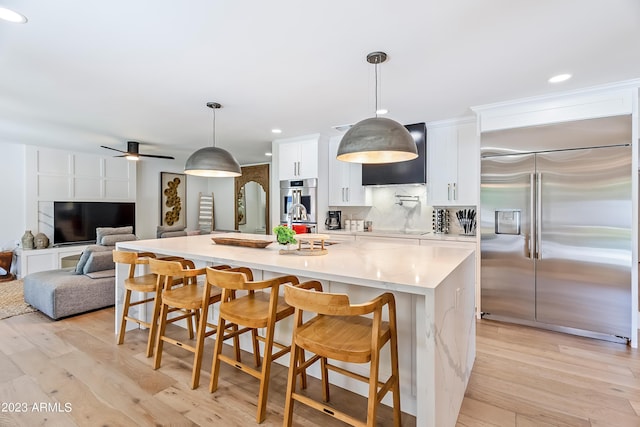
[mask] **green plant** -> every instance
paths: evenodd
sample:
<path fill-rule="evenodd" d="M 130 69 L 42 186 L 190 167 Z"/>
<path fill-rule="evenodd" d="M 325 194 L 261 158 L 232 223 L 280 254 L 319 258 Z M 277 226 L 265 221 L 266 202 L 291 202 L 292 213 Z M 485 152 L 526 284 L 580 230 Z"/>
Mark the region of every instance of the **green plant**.
<path fill-rule="evenodd" d="M 274 228 L 273 230 L 276 235 L 276 239 L 278 243 L 283 244 L 293 244 L 297 243 L 297 241 L 294 236 L 295 236 L 296 232 L 292 229 L 286 226 L 280 225 Z"/>

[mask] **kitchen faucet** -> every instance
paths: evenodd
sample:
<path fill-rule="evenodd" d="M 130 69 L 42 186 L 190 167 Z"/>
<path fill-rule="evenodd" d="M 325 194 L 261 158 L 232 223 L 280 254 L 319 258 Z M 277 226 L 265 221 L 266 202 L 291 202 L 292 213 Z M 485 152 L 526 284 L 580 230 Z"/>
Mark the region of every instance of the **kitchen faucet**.
<path fill-rule="evenodd" d="M 307 220 L 307 212 L 306 208 L 303 204 L 299 203 L 296 203 L 291 205 L 287 213 L 287 225 L 290 229 L 291 228 L 293 219 L 293 213 L 294 209 L 299 208 L 301 209 L 300 216 L 299 214 L 299 219 L 303 220 Z"/>

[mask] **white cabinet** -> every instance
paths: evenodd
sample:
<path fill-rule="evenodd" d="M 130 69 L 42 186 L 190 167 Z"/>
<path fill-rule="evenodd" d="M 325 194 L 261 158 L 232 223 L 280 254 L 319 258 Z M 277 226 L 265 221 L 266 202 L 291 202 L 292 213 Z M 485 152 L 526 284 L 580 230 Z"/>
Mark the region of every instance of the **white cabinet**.
<path fill-rule="evenodd" d="M 433 206 L 473 206 L 478 204 L 479 176 L 478 172 L 479 158 L 479 139 L 477 135 L 475 122 L 467 122 L 463 123 L 456 123 L 438 124 L 428 128 L 427 136 L 428 140 L 428 164 L 429 182 L 428 203 Z"/>
<path fill-rule="evenodd" d="M 337 152 L 342 136 L 332 138 L 329 142 L 329 171 L 328 175 L 329 187 L 329 206 L 368 206 L 371 204 L 370 197 L 370 190 L 362 185 L 362 164 L 344 162 L 336 159 Z"/>
<path fill-rule="evenodd" d="M 279 164 L 278 168 L 279 174 L 279 180 L 297 179 L 314 178 L 318 178 L 318 137 L 314 138 L 279 142 Z"/>
<path fill-rule="evenodd" d="M 32 273 L 69 267 L 75 265 L 81 254 L 88 245 L 74 245 L 64 247 L 41 249 L 33 249 L 29 250 L 21 249 L 16 249 L 17 265 L 17 273 L 19 278 L 23 278 L 27 275 Z"/>

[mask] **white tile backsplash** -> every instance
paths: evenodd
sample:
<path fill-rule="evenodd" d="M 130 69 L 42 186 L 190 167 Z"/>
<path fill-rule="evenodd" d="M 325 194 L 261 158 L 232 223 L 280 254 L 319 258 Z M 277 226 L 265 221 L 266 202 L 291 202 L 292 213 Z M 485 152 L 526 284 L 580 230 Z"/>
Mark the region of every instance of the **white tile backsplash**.
<path fill-rule="evenodd" d="M 412 186 L 371 187 L 371 192 L 372 207 L 330 207 L 333 209 L 342 211 L 342 219 L 361 219 L 373 222 L 373 231 L 426 232 L 433 232 L 432 221 L 433 206 L 427 205 L 427 185 L 416 185 Z M 456 218 L 456 211 L 470 207 L 448 207 L 450 221 L 449 234 L 462 234 L 462 230 Z M 417 196 L 418 200 L 407 200 Z M 399 197 L 396 196 L 408 196 L 408 198 Z"/>

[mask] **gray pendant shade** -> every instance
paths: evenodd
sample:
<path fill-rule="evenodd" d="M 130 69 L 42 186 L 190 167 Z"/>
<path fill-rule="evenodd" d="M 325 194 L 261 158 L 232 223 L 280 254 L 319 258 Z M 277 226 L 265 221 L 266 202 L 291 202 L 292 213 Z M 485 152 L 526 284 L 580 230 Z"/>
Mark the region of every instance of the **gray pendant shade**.
<path fill-rule="evenodd" d="M 373 164 L 397 162 L 411 160 L 418 157 L 416 142 L 404 126 L 388 118 L 375 117 L 360 121 L 350 128 L 340 142 L 337 153 L 337 159 L 348 162 Z"/>
<path fill-rule="evenodd" d="M 363 120 L 355 124 L 344 136 L 339 144 L 336 159 L 347 162 L 371 164 L 390 163 L 412 160 L 418 157 L 416 142 L 404 126 L 390 119 L 377 117 L 378 107 L 378 75 L 377 70 L 378 64 L 385 62 L 388 54 L 378 51 L 367 54 L 367 62 L 375 65 L 375 105 L 376 117 Z"/>
<path fill-rule="evenodd" d="M 191 175 L 209 177 L 234 177 L 242 175 L 241 167 L 232 155 L 227 151 L 221 148 L 215 147 L 207 147 L 199 149 L 195 152 L 187 159 L 185 167 L 185 173 Z"/>
<path fill-rule="evenodd" d="M 236 177 L 242 175 L 241 167 L 233 156 L 227 151 L 221 148 L 215 147 L 215 110 L 221 108 L 221 104 L 214 102 L 208 102 L 206 106 L 213 109 L 213 146 L 200 149 L 195 152 L 187 159 L 184 171 L 186 174 L 205 177 Z"/>

